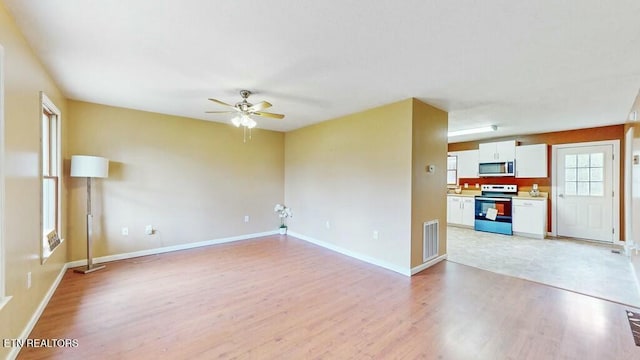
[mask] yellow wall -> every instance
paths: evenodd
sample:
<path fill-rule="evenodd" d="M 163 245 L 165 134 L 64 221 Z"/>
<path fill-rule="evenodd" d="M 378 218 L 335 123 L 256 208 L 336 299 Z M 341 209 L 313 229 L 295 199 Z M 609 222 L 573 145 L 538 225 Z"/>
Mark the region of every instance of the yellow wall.
<path fill-rule="evenodd" d="M 413 116 L 412 183 L 411 207 L 412 211 L 411 238 L 411 267 L 413 268 L 423 263 L 423 222 L 437 219 L 439 220 L 439 255 L 445 254 L 447 233 L 446 220 L 446 192 L 446 174 L 448 115 L 445 111 L 440 110 L 413 98 Z M 426 172 L 425 167 L 428 165 L 435 165 L 435 171 L 431 173 Z"/>
<path fill-rule="evenodd" d="M 69 101 L 70 125 L 68 131 L 69 141 L 65 158 L 78 154 L 102 156 L 110 159 L 110 176 L 106 179 L 97 179 L 94 183 L 93 201 L 95 256 L 112 255 L 222 238 L 276 230 L 280 222 L 272 207 L 284 200 L 284 133 L 254 129 L 252 140 L 243 141 L 242 130 L 230 125 L 74 101 Z M 70 260 L 86 259 L 84 216 L 86 210 L 86 183 L 84 179 L 69 178 L 69 218 Z M 144 235 L 145 225 L 153 225 L 158 231 L 153 235 Z M 129 229 L 129 236 L 123 236 L 121 230 L 124 226 Z M 244 215 L 249 215 L 249 223 L 244 222 Z"/>
<path fill-rule="evenodd" d="M 448 114 L 413 98 L 285 133 L 285 196 L 287 203 L 294 211 L 294 217 L 288 222 L 294 232 L 352 253 L 382 265 L 405 272 L 422 264 L 422 226 L 425 221 L 436 219 L 440 220 L 440 255 L 446 254 L 446 194 L 442 189 L 446 188 L 446 165 Z M 437 171 L 428 175 L 424 169 L 427 164 L 435 164 Z M 378 239 L 374 239 L 373 231 L 378 231 Z"/>
<path fill-rule="evenodd" d="M 1 1 L 0 3 L 0 44 L 4 49 L 4 85 L 5 89 L 4 108 L 5 125 L 3 133 L 5 144 L 4 168 L 2 175 L 5 179 L 4 226 L 2 237 L 5 252 L 6 294 L 13 297 L 8 304 L 0 310 L 0 338 L 9 339 L 19 337 L 66 261 L 65 253 L 68 242 L 63 243 L 43 266 L 40 261 L 41 226 L 40 221 L 40 195 L 41 191 L 39 159 L 40 145 L 40 123 L 41 119 L 39 93 L 43 90 L 62 112 L 62 120 L 63 132 L 67 127 L 67 105 L 61 93 L 33 53 Z M 0 358 L 5 358 L 12 349 L 0 347 Z M 26 281 L 28 272 L 32 272 L 32 287 L 27 290 Z"/>

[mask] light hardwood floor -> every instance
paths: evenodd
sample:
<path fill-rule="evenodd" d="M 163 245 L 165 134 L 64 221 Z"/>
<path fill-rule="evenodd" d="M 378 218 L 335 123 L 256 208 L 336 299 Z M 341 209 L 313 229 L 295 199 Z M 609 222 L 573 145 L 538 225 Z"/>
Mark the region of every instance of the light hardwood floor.
<path fill-rule="evenodd" d="M 106 269 L 85 276 L 69 270 L 30 336 L 37 339 L 60 338 L 78 339 L 77 348 L 23 348 L 18 359 L 419 359 L 640 359 L 640 349 L 633 342 L 624 306 L 547 286 L 444 261 L 410 278 L 344 256 L 291 237 L 272 236 L 263 238 L 109 263 Z"/>

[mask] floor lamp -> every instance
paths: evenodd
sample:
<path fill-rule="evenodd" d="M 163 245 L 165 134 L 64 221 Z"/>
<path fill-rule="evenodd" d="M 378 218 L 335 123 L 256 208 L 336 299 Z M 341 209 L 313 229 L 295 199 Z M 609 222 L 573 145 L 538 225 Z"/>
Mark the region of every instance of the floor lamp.
<path fill-rule="evenodd" d="M 93 266 L 92 249 L 92 221 L 91 198 L 91 188 L 92 178 L 108 178 L 108 170 L 109 160 L 102 157 L 79 155 L 74 155 L 71 159 L 71 168 L 70 175 L 73 177 L 87 177 L 87 183 L 86 237 L 87 243 L 87 264 L 86 268 L 76 269 L 75 272 L 86 274 L 98 270 L 105 268 L 105 265 Z"/>

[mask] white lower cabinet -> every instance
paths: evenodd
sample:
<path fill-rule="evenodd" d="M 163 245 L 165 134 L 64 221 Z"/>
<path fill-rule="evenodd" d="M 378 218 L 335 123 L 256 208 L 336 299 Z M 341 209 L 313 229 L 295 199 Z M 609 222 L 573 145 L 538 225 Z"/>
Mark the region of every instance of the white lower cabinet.
<path fill-rule="evenodd" d="M 471 197 L 463 197 L 462 200 L 463 205 L 462 214 L 462 225 L 470 226 L 473 227 L 475 222 L 475 198 Z"/>
<path fill-rule="evenodd" d="M 475 200 L 473 197 L 463 196 L 447 196 L 447 223 L 455 225 L 461 225 L 473 227 L 474 225 L 475 204 Z"/>
<path fill-rule="evenodd" d="M 447 196 L 447 222 L 450 224 L 461 224 L 462 220 L 461 197 L 455 196 Z"/>
<path fill-rule="evenodd" d="M 546 198 L 542 199 L 536 199 L 532 200 L 526 199 L 518 199 L 514 198 L 512 201 L 513 206 L 512 217 L 512 229 L 514 234 L 518 235 L 544 239 L 547 231 L 547 203 Z"/>

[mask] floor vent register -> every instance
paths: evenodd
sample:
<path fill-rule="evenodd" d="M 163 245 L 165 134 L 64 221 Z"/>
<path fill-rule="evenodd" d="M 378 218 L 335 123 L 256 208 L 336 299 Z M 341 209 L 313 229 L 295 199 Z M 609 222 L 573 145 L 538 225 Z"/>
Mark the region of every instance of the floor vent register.
<path fill-rule="evenodd" d="M 636 345 L 640 347 L 640 313 L 635 313 L 631 311 L 627 310 L 627 314 L 633 337 Z"/>

